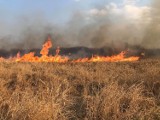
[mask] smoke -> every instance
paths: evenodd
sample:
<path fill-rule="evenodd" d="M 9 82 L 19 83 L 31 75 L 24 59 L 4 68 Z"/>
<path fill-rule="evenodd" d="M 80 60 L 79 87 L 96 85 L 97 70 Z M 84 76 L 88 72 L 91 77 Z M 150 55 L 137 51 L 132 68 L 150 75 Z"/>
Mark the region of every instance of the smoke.
<path fill-rule="evenodd" d="M 122 6 L 117 6 L 116 4 L 112 3 L 109 4 L 105 6 L 99 6 L 92 9 L 88 11 L 86 15 L 82 12 L 75 13 L 72 20 L 67 27 L 67 35 L 66 39 L 72 43 L 83 46 L 96 48 L 97 47 L 103 47 L 112 46 L 118 49 L 123 49 L 125 48 L 127 44 L 136 45 L 141 45 L 143 46 L 142 42 L 145 36 L 146 29 L 148 29 L 148 26 L 150 22 L 150 8 L 146 6 L 142 7 L 140 7 L 136 6 L 132 1 L 132 4 L 126 4 Z"/>
<path fill-rule="evenodd" d="M 159 18 L 160 12 L 160 1 L 158 0 L 153 0 L 152 2 L 151 17 L 151 21 L 147 28 L 146 29 L 144 39 L 142 42 L 142 46 L 143 44 L 145 48 L 160 48 L 160 33 L 159 35 L 160 29 L 160 16 Z"/>
<path fill-rule="evenodd" d="M 0 45 L 0 49 L 10 50 L 11 49 L 24 49 L 29 50 L 33 48 L 41 48 L 42 45 L 47 38 L 48 35 L 52 36 L 52 37 L 54 40 L 54 46 L 58 46 L 60 44 L 57 42 L 62 42 L 63 44 L 63 40 L 61 34 L 62 33 L 60 29 L 62 29 L 53 23 L 49 23 L 45 15 L 36 12 L 36 13 L 31 14 L 27 14 L 23 15 L 17 17 L 16 20 L 14 19 L 11 25 L 8 25 L 7 20 L 8 19 L 4 19 L 0 20 L 0 40 L 1 44 Z"/>
<path fill-rule="evenodd" d="M 55 24 L 48 21 L 45 16 L 41 13 L 37 13 L 30 15 L 24 15 L 18 18 L 16 24 L 15 22 L 12 26 L 8 25 L 7 20 L 3 19 L 0 20 L 0 26 L 1 24 L 0 33 L 0 43 L 1 41 L 0 48 L 3 49 L 11 49 L 15 48 L 24 49 L 40 48 L 49 33 L 52 37 L 54 46 L 68 47 L 81 46 L 97 48 L 109 46 L 118 49 L 122 49 L 127 48 L 128 44 L 133 45 L 139 45 L 146 48 L 160 48 L 160 33 L 159 35 L 160 28 L 160 19 L 159 15 L 160 15 L 160 0 L 152 0 L 151 6 L 137 6 L 134 0 L 131 0 L 131 2 L 127 2 L 127 0 L 125 2 L 118 5 L 114 3 L 110 3 L 105 5 L 96 5 L 91 9 L 87 11 L 86 10 L 73 12 L 73 16 L 69 22 L 63 26 L 59 26 Z"/>

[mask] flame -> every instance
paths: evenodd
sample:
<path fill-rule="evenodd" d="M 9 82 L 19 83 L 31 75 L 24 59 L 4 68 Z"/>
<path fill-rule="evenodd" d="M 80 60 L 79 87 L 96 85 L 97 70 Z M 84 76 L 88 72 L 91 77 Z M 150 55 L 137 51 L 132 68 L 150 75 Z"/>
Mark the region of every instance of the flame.
<path fill-rule="evenodd" d="M 49 50 L 52 46 L 51 37 L 49 36 L 47 40 L 43 45 L 41 51 L 40 50 L 41 57 L 35 56 L 35 53 L 33 52 L 28 53 L 22 56 L 21 57 L 20 52 L 18 52 L 16 57 L 9 59 L 8 58 L 7 61 L 25 62 L 52 62 L 67 63 L 65 62 L 77 63 L 82 62 L 80 63 L 89 62 L 116 62 L 135 61 L 139 60 L 139 57 L 135 56 L 129 57 L 125 57 L 125 56 L 127 52 L 125 51 L 123 51 L 117 55 L 109 56 L 93 56 L 90 58 L 82 58 L 75 60 L 71 60 L 67 57 L 59 55 L 60 51 L 60 47 L 57 47 L 55 56 L 49 55 L 47 54 L 49 54 Z M 6 61 L 7 60 L 3 58 L 1 57 L 0 56 L 0 61 Z"/>
<path fill-rule="evenodd" d="M 110 56 L 94 56 L 90 59 L 87 58 L 79 59 L 72 62 L 115 62 L 130 61 L 135 61 L 139 60 L 139 57 L 131 57 L 125 58 L 125 56 L 126 52 L 124 51 L 123 50 L 120 54 L 112 56 L 108 57 Z"/>
<path fill-rule="evenodd" d="M 5 59 L 2 57 L 0 57 L 0 62 L 4 61 Z"/>
<path fill-rule="evenodd" d="M 47 56 L 49 52 L 49 48 L 53 47 L 52 46 L 52 44 L 50 36 L 49 36 L 47 41 L 48 42 L 44 43 L 42 50 L 41 49 L 40 53 L 42 56 Z"/>
<path fill-rule="evenodd" d="M 17 59 L 19 59 L 21 55 L 20 56 L 20 52 L 18 52 L 16 56 Z"/>
<path fill-rule="evenodd" d="M 17 58 L 16 61 L 19 62 L 58 62 L 63 63 L 68 61 L 70 59 L 67 57 L 63 57 L 59 55 L 60 50 L 59 46 L 56 51 L 56 55 L 54 56 L 48 56 L 49 50 L 52 46 L 52 44 L 50 36 L 49 36 L 46 42 L 43 44 L 42 49 L 40 52 L 41 56 L 42 55 L 41 57 L 35 56 L 35 53 L 34 52 L 30 52 L 30 53 L 23 55 L 25 56 L 20 57 L 20 53 L 17 54 Z"/>

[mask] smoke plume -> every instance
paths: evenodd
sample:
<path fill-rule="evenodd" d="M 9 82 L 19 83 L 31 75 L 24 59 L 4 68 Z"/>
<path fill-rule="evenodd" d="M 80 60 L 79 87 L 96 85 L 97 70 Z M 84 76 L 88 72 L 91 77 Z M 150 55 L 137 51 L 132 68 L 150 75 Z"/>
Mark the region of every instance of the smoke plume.
<path fill-rule="evenodd" d="M 143 39 L 142 44 L 143 45 L 145 46 L 143 47 L 150 48 L 160 48 L 160 33 L 159 35 L 160 27 L 160 16 L 159 18 L 160 12 L 160 1 L 158 0 L 153 0 L 152 4 L 151 15 L 151 21 L 149 25 L 147 27 L 145 31 L 144 41 Z"/>
<path fill-rule="evenodd" d="M 69 41 L 73 41 L 70 43 L 74 43 L 78 45 L 89 47 L 94 47 L 94 48 L 98 47 L 103 47 L 112 46 L 115 48 L 119 49 L 123 49 L 128 46 L 127 45 L 127 44 L 134 45 L 139 45 L 144 46 L 145 44 L 141 41 L 144 41 L 145 35 L 149 25 L 150 25 L 151 20 L 150 16 L 151 12 L 150 10 L 151 8 L 146 6 L 142 7 L 137 7 L 136 5 L 132 4 L 126 4 L 122 6 L 118 6 L 113 3 L 108 4 L 110 5 L 103 6 L 99 6 L 88 11 L 87 15 L 84 15 L 84 13 L 75 13 L 73 18 L 71 22 L 71 24 L 69 24 L 67 28 L 69 28 L 67 32 L 66 39 Z"/>
<path fill-rule="evenodd" d="M 71 19 L 66 25 L 59 26 L 48 22 L 43 15 L 39 14 L 29 15 L 31 16 L 25 15 L 20 17 L 14 25 L 12 25 L 12 29 L 10 29 L 6 21 L 8 20 L 0 20 L 0 26 L 1 24 L 0 33 L 1 31 L 0 38 L 0 43 L 1 41 L 0 48 L 3 49 L 11 49 L 16 48 L 23 49 L 40 48 L 49 33 L 52 37 L 54 46 L 71 47 L 78 46 L 82 46 L 96 48 L 111 46 L 117 49 L 124 49 L 128 44 L 133 45 L 138 45 L 147 48 L 160 48 L 160 33 L 159 35 L 160 27 L 160 0 L 152 0 L 151 6 L 138 6 L 133 2 L 124 2 L 123 5 L 117 5 L 113 3 L 108 4 L 104 6 L 99 6 L 97 5 L 92 9 L 88 11 L 74 11 L 73 17 Z M 3 28 L 5 28 L 5 32 Z"/>

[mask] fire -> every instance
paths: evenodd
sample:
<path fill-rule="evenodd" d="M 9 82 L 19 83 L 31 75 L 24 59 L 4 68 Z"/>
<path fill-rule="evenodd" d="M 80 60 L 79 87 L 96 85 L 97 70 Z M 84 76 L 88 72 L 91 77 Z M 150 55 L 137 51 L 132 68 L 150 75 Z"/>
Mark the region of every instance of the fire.
<path fill-rule="evenodd" d="M 120 54 L 112 56 L 108 57 L 110 56 L 94 56 L 90 59 L 87 58 L 79 59 L 72 62 L 115 62 L 130 61 L 135 61 L 139 60 L 139 57 L 131 57 L 125 58 L 125 56 L 126 52 L 122 51 Z"/>
<path fill-rule="evenodd" d="M 70 59 L 67 57 L 63 57 L 59 55 L 60 50 L 59 46 L 56 51 L 56 55 L 54 56 L 48 56 L 49 50 L 52 46 L 52 44 L 50 36 L 49 36 L 47 40 L 42 47 L 42 51 L 41 49 L 40 54 L 42 55 L 41 57 L 35 56 L 35 53 L 34 52 L 30 52 L 30 53 L 23 55 L 25 56 L 20 57 L 20 53 L 17 54 L 17 56 L 16 61 L 19 62 L 58 62 L 63 63 L 68 61 Z"/>
<path fill-rule="evenodd" d="M 1 62 L 5 60 L 3 57 L 0 57 L 0 60 Z"/>
<path fill-rule="evenodd" d="M 92 58 L 82 58 L 75 60 L 71 60 L 67 57 L 59 55 L 60 51 L 60 47 L 57 47 L 55 56 L 49 55 L 47 54 L 49 54 L 49 50 L 52 46 L 51 37 L 49 36 L 47 40 L 43 45 L 41 51 L 40 50 L 41 57 L 35 56 L 35 53 L 33 52 L 31 52 L 22 56 L 21 57 L 20 52 L 18 52 L 16 57 L 15 58 L 7 59 L 8 62 L 10 59 L 10 61 L 23 62 L 52 62 L 67 63 L 65 62 L 77 63 L 82 62 L 80 63 L 89 62 L 118 62 L 131 61 L 135 61 L 139 60 L 139 57 L 134 56 L 130 57 L 125 57 L 126 53 L 127 52 L 123 51 L 117 55 L 109 56 L 92 56 Z M 6 61 L 6 59 L 5 59 L 1 57 L 0 60 L 1 61 Z"/>
<path fill-rule="evenodd" d="M 47 41 L 48 42 L 44 43 L 42 50 L 41 49 L 40 53 L 42 56 L 47 56 L 49 51 L 49 48 L 53 47 L 52 46 L 52 44 L 50 36 L 49 36 Z"/>

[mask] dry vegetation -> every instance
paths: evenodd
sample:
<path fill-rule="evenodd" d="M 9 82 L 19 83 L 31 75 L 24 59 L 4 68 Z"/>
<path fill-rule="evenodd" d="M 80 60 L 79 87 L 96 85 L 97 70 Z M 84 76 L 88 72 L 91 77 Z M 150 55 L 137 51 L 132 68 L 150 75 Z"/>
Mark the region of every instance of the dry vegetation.
<path fill-rule="evenodd" d="M 74 120 L 82 119 L 87 120 L 160 120 L 160 59 L 148 59 L 130 63 L 129 62 L 117 63 L 79 63 L 75 64 L 71 63 L 62 64 L 54 63 L 7 63 L 0 63 L 0 120 L 69 120 L 67 119 Z"/>

